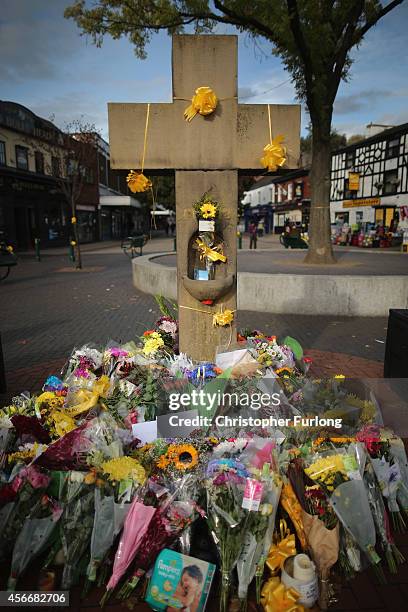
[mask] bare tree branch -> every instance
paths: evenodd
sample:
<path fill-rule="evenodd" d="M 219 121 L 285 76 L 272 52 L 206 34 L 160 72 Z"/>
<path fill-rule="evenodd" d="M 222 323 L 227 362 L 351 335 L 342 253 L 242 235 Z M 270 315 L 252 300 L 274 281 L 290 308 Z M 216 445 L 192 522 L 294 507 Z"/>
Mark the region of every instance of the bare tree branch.
<path fill-rule="evenodd" d="M 361 40 L 362 38 L 378 21 L 403 2 L 405 0 L 394 0 L 391 2 L 376 14 L 372 19 L 368 20 L 364 26 L 358 30 L 358 38 L 355 38 L 353 42 L 355 44 Z"/>

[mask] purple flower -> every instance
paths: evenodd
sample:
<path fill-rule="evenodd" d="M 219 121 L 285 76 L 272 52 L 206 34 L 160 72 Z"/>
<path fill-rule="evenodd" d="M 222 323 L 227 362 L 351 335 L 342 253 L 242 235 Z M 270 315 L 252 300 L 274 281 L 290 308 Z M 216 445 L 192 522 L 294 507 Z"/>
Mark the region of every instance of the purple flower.
<path fill-rule="evenodd" d="M 128 352 L 121 349 L 117 347 L 113 347 L 109 349 L 109 351 L 113 357 L 124 357 L 128 356 Z"/>

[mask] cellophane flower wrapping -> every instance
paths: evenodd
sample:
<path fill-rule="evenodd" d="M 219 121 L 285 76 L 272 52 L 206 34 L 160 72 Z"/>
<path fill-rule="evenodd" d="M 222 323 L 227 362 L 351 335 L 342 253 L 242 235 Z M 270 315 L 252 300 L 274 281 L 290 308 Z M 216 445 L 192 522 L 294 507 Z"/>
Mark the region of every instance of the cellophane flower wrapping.
<path fill-rule="evenodd" d="M 130 504 L 120 503 L 115 502 L 115 495 L 102 495 L 101 491 L 95 487 L 95 497 L 94 504 L 95 512 L 90 547 L 90 561 L 87 570 L 87 578 L 92 582 L 96 580 L 96 574 L 98 569 L 112 545 L 116 536 L 119 534 L 123 527 L 128 512 L 130 508 Z"/>
<path fill-rule="evenodd" d="M 136 553 L 139 544 L 145 534 L 152 519 L 156 511 L 155 506 L 147 506 L 143 504 L 143 497 L 135 496 L 125 519 L 123 530 L 115 556 L 112 574 L 107 586 L 107 591 L 111 591 L 116 588 L 119 581 L 128 568 Z"/>
<path fill-rule="evenodd" d="M 62 507 L 45 495 L 34 505 L 22 528 L 16 540 L 13 551 L 10 576 L 7 585 L 7 590 L 14 590 L 16 586 L 18 578 L 22 575 L 29 563 L 43 551 L 48 546 L 48 542 L 62 514 Z"/>
<path fill-rule="evenodd" d="M 231 573 L 237 563 L 243 548 L 249 512 L 244 506 L 244 497 L 248 500 L 249 506 L 254 498 L 259 496 L 260 489 L 259 484 L 250 478 L 250 473 L 242 462 L 236 459 L 222 458 L 209 461 L 206 476 L 207 506 L 207 519 L 209 530 L 217 547 L 220 559 L 220 565 L 222 581 L 221 589 L 220 612 L 227 612 L 228 606 L 231 577 Z"/>
<path fill-rule="evenodd" d="M 3 519 L 4 523 L 3 528 L 0 532 L 0 557 L 6 556 L 12 549 L 25 521 L 33 507 L 41 498 L 50 481 L 49 477 L 41 472 L 34 466 L 31 466 L 22 468 L 12 481 L 12 487 L 16 492 L 15 500 L 10 507 L 8 503 L 4 510 Z"/>
<path fill-rule="evenodd" d="M 397 492 L 397 499 L 407 518 L 408 518 L 408 460 L 403 441 L 394 435 L 390 438 L 390 454 L 399 467 L 401 478 Z"/>
<path fill-rule="evenodd" d="M 277 450 L 275 441 L 267 438 L 259 438 L 255 436 L 249 442 L 240 459 L 246 466 L 253 479 L 257 481 L 262 489 L 260 495 L 259 504 L 253 504 L 248 516 L 242 551 L 237 562 L 237 571 L 239 584 L 238 591 L 239 599 L 246 605 L 249 586 L 257 572 L 262 574 L 267 555 L 272 541 L 276 515 L 281 488 L 281 481 L 276 471 L 277 465 L 277 460 L 276 456 Z"/>
<path fill-rule="evenodd" d="M 78 565 L 82 557 L 89 547 L 92 531 L 94 519 L 94 491 L 93 486 L 82 483 L 79 489 L 68 497 L 70 501 L 66 504 L 61 519 L 61 539 L 65 562 L 62 578 L 61 587 L 68 590 L 77 581 L 77 575 Z M 77 482 L 74 487 L 77 489 Z"/>
<path fill-rule="evenodd" d="M 183 490 L 190 482 L 195 480 L 194 475 L 187 475 L 176 482 L 171 483 L 175 489 L 161 492 L 157 509 L 153 516 L 143 537 L 140 541 L 133 559 L 133 568 L 130 579 L 126 582 L 119 595 L 124 599 L 129 597 L 138 584 L 140 579 L 154 564 L 156 558 L 160 551 L 173 545 L 180 536 L 184 529 L 190 526 L 197 516 L 199 509 L 194 501 L 186 499 Z"/>

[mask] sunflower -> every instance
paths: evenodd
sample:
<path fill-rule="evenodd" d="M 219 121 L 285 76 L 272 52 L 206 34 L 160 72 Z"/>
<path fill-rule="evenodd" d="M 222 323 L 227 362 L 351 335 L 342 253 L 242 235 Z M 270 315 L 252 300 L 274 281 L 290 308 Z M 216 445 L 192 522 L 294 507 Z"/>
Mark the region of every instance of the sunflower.
<path fill-rule="evenodd" d="M 157 467 L 160 469 L 166 469 L 170 463 L 170 461 L 166 454 L 162 454 L 156 463 Z"/>
<path fill-rule="evenodd" d="M 200 207 L 200 211 L 203 218 L 206 219 L 211 219 L 215 218 L 217 210 L 216 206 L 210 202 L 206 202 Z"/>
<path fill-rule="evenodd" d="M 174 465 L 176 469 L 184 471 L 185 470 L 194 468 L 198 463 L 198 451 L 193 445 L 189 444 L 173 444 L 169 446 L 166 454 L 169 459 Z"/>
<path fill-rule="evenodd" d="M 292 368 L 286 367 L 283 367 L 276 369 L 276 374 L 286 376 L 292 374 L 293 370 Z"/>

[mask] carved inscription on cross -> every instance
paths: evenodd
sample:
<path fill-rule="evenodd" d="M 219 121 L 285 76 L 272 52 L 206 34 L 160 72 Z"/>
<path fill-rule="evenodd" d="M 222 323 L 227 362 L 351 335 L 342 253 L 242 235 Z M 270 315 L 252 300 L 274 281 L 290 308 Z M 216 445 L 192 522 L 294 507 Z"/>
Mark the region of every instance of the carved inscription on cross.
<path fill-rule="evenodd" d="M 227 346 L 236 335 L 237 285 L 237 236 L 238 172 L 255 175 L 263 173 L 260 161 L 264 147 L 269 140 L 268 105 L 237 104 L 237 36 L 181 35 L 173 37 L 172 56 L 172 71 L 173 103 L 151 103 L 144 174 L 149 175 L 149 171 L 175 171 L 177 240 L 177 272 L 180 336 L 180 350 L 198 360 L 213 360 L 217 346 Z M 221 264 L 224 275 L 233 281 L 227 291 L 211 306 L 204 306 L 187 288 L 189 241 L 197 229 L 197 222 L 192 211 L 193 204 L 209 189 L 213 196 L 222 203 L 220 224 L 227 263 Z M 111 166 L 116 169 L 139 169 L 142 155 L 147 104 L 129 103 L 109 103 L 109 125 Z M 282 134 L 287 151 L 286 168 L 296 168 L 299 156 L 300 110 L 299 105 L 270 105 L 272 138 Z M 206 117 L 198 115 L 189 123 L 184 120 L 183 114 L 196 89 L 201 86 L 209 86 L 216 94 L 219 100 L 216 110 Z M 213 327 L 212 314 L 222 308 L 234 310 L 235 318 L 232 327 Z"/>

